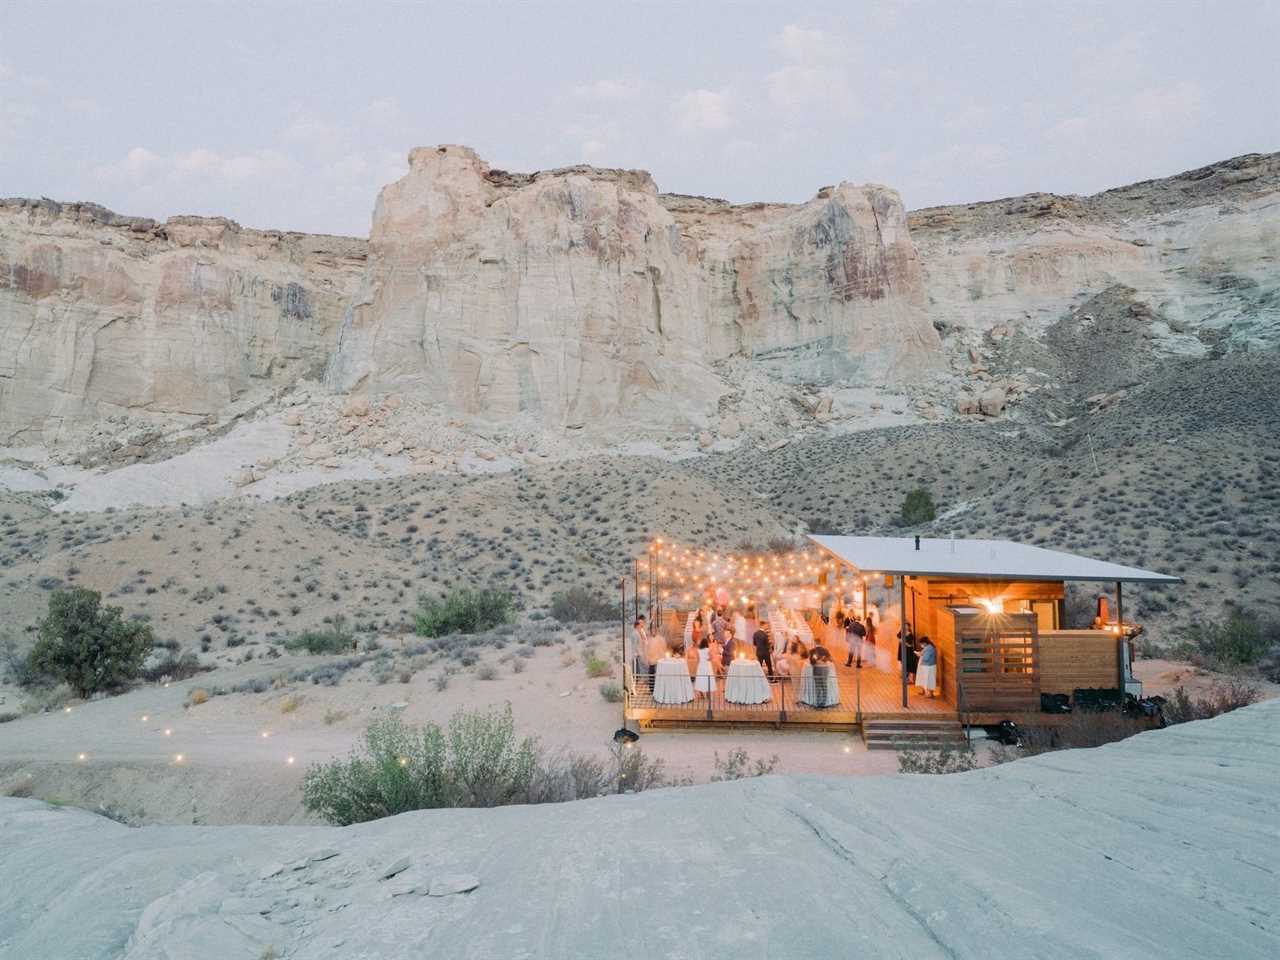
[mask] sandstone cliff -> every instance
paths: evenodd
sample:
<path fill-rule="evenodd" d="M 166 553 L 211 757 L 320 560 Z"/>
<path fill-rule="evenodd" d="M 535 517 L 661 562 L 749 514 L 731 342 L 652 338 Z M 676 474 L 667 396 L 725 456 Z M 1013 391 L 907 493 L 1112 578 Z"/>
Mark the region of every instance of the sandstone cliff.
<path fill-rule="evenodd" d="M 500 423 L 523 416 L 548 427 L 683 429 L 704 425 L 722 399 L 741 389 L 716 365 L 731 358 L 745 358 L 782 381 L 829 383 L 842 376 L 880 385 L 935 362 L 939 342 L 925 315 L 920 270 L 897 193 L 882 187 L 841 184 L 800 205 L 746 205 L 660 195 L 646 172 L 575 167 L 522 176 L 494 170 L 464 146 L 415 149 L 407 176 L 382 190 L 374 216 L 367 281 L 349 317 L 328 372 L 328 383 L 338 391 L 420 389 L 469 417 Z"/>
<path fill-rule="evenodd" d="M 164 223 L 119 216 L 95 205 L 22 200 L 0 200 L 0 443 L 54 442 L 69 428 L 122 411 L 165 418 L 170 423 L 222 416 L 237 403 L 323 369 L 364 262 L 366 242 L 345 238 L 243 229 L 230 220 L 179 216 Z"/>
<path fill-rule="evenodd" d="M 1280 158 L 1280 154 L 1250 154 L 1170 177 L 1126 186 L 1087 197 L 1034 194 L 996 201 L 919 210 L 909 215 L 910 229 L 923 263 L 930 318 L 943 328 L 987 330 L 1001 325 L 1037 334 L 1071 308 L 1114 284 L 1131 286 L 1153 320 L 1152 332 L 1169 351 L 1198 355 L 1207 351 L 1206 340 L 1222 341 L 1228 349 L 1259 349 L 1280 343 Z"/>

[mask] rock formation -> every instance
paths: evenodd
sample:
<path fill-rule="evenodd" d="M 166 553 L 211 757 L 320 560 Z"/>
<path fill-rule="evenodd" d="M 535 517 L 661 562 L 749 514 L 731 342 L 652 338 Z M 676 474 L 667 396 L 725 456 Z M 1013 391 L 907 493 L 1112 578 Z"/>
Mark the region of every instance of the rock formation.
<path fill-rule="evenodd" d="M 937 356 L 937 338 L 924 313 L 920 271 L 897 193 L 881 187 L 840 184 L 802 205 L 733 204 L 660 194 L 646 172 L 575 167 L 522 176 L 494 170 L 464 146 L 415 149 L 407 176 L 383 190 L 374 215 L 367 282 L 345 325 L 327 379 L 336 390 L 423 389 L 466 416 L 499 423 L 523 416 L 549 427 L 680 429 L 704 425 L 734 384 L 717 375 L 716 364 L 732 357 L 748 358 L 782 380 L 829 382 L 841 376 L 879 384 L 928 366 Z"/>
<path fill-rule="evenodd" d="M 1195 328 L 1206 327 L 1233 349 L 1255 349 L 1280 343 L 1280 206 L 1280 154 L 1250 154 L 1167 178 L 1130 185 L 1088 197 L 1035 194 L 1003 200 L 914 211 L 909 218 L 911 233 L 923 263 L 930 318 L 945 329 L 991 330 L 1003 325 L 1036 335 L 1072 306 L 1117 283 L 1133 287 L 1149 308 L 1153 332 L 1169 351 L 1201 356 L 1209 349 Z"/>
<path fill-rule="evenodd" d="M 219 218 L 175 217 L 163 224 L 146 219 L 121 217 L 93 204 L 0 200 L 0 443 L 52 442 L 68 428 L 123 411 L 163 415 L 181 421 L 223 416 L 240 400 L 323 370 L 365 258 L 365 242 L 345 238 L 241 229 L 235 222 Z"/>
<path fill-rule="evenodd" d="M 1000 416 L 1035 386 L 1017 371 L 990 368 L 992 345 L 1043 335 L 1056 322 L 1106 290 L 1125 289 L 1138 328 L 1161 352 L 1188 355 L 1270 348 L 1280 341 L 1280 155 L 1249 155 L 1171 177 L 1083 197 L 1040 195 L 906 213 L 896 193 L 884 187 L 840 184 L 801 204 L 745 204 L 659 193 L 648 173 L 581 166 L 522 175 L 495 170 L 464 146 L 413 150 L 409 174 L 381 191 L 369 240 L 243 229 L 221 218 L 176 217 L 164 223 L 118 216 L 92 204 L 0 200 L 0 445 L 75 442 L 95 449 L 166 450 L 161 431 L 204 424 L 202 437 L 305 377 L 339 394 L 401 396 L 447 429 L 511 429 L 523 436 L 572 434 L 610 442 L 629 436 L 679 436 L 706 445 L 751 435 L 769 442 L 803 425 L 818 426 L 854 415 L 845 394 L 854 388 L 909 385 L 920 416 Z M 407 434 L 372 438 L 360 448 L 384 451 L 419 440 Z M 105 417 L 125 414 L 130 423 L 101 425 Z"/>

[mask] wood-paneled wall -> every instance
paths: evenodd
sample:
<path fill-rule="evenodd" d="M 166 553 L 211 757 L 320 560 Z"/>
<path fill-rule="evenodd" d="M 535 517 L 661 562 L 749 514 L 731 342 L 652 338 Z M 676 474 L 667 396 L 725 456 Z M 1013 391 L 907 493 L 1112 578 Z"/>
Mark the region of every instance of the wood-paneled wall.
<path fill-rule="evenodd" d="M 1088 630 L 1045 631 L 1039 635 L 1039 666 L 1041 691 L 1045 693 L 1060 693 L 1070 695 L 1076 688 L 1114 688 L 1120 686 L 1119 640 L 1116 635 L 1107 632 Z"/>

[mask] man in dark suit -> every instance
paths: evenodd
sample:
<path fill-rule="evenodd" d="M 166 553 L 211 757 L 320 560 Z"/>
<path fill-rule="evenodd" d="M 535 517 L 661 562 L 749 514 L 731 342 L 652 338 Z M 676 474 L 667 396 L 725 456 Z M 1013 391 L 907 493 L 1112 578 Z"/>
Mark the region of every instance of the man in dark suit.
<path fill-rule="evenodd" d="M 766 674 L 771 680 L 774 672 L 771 657 L 771 643 L 769 635 L 761 625 L 755 632 L 752 637 L 757 659 L 760 663 Z"/>

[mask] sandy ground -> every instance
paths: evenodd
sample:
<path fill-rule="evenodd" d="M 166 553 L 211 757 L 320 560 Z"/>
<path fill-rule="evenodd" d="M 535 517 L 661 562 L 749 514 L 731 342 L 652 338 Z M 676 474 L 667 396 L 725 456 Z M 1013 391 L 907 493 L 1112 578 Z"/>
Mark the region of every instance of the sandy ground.
<path fill-rule="evenodd" d="M 262 693 L 221 694 L 202 704 L 186 706 L 191 690 L 233 685 L 251 677 L 273 678 L 297 668 L 326 662 L 324 657 L 286 657 L 273 662 L 254 661 L 170 685 L 148 685 L 124 695 L 73 705 L 69 712 L 46 713 L 0 724 L 0 795 L 17 789 L 49 800 L 115 812 L 131 822 L 190 823 L 291 823 L 311 820 L 301 806 L 300 784 L 307 766 L 346 754 L 358 741 L 370 721 L 398 712 L 408 723 L 445 722 L 456 710 L 511 706 L 518 730 L 550 747 L 604 756 L 614 730 L 622 723 L 621 706 L 603 701 L 598 688 L 610 678 L 586 679 L 580 659 L 566 655 L 573 645 L 539 647 L 518 675 L 494 653 L 485 658 L 499 668 L 497 679 L 479 680 L 475 669 L 453 674 L 445 691 L 435 689 L 436 667 L 417 672 L 409 683 L 376 684 L 368 676 L 369 666 L 356 669 L 336 687 L 299 683 Z M 860 737 L 843 734 L 759 731 L 669 730 L 644 733 L 640 743 L 647 756 L 663 761 L 669 774 L 705 783 L 715 772 L 715 759 L 741 747 L 753 758 L 778 757 L 778 773 L 853 776 L 897 772 L 897 756 L 891 751 L 867 751 Z M 1185 663 L 1147 659 L 1136 666 L 1148 694 L 1166 694 L 1180 684 L 1196 695 L 1206 692 L 1216 678 Z M 1280 696 L 1280 685 L 1263 685 L 1266 697 Z"/>

